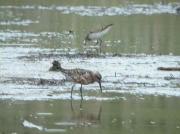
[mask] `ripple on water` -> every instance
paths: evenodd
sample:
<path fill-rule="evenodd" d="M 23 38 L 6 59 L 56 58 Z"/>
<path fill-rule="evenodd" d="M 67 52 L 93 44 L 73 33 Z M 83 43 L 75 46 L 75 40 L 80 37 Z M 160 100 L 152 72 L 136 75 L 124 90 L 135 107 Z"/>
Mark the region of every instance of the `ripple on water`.
<path fill-rule="evenodd" d="M 3 41 L 7 41 L 7 42 L 11 40 L 15 40 L 13 39 L 19 40 L 19 42 L 30 43 L 37 43 L 40 39 L 45 37 L 49 38 L 56 37 L 60 40 L 61 40 L 61 42 L 65 44 L 66 43 L 73 39 L 74 37 L 74 36 L 70 34 L 68 35 L 63 31 L 62 33 L 56 32 L 42 32 L 38 33 L 32 32 L 24 32 L 17 30 L 8 30 L 4 31 L 0 30 L 0 40 Z M 1 21 L 0 24 L 1 26 Z"/>
<path fill-rule="evenodd" d="M 76 126 L 78 124 L 75 122 L 55 122 L 54 124 L 58 126 Z"/>
<path fill-rule="evenodd" d="M 156 3 L 151 5 L 145 4 L 130 4 L 126 6 L 114 6 L 110 7 L 94 6 L 54 6 L 56 5 L 48 6 L 40 6 L 42 5 L 36 6 L 28 6 L 30 5 L 22 6 L 0 6 L 0 8 L 5 9 L 22 9 L 27 10 L 25 9 L 44 10 L 57 10 L 64 14 L 71 14 L 71 13 L 83 16 L 102 16 L 106 15 L 106 16 L 125 15 L 144 14 L 144 15 L 161 14 L 163 13 L 176 14 L 176 9 L 180 4 L 178 3 L 170 3 L 166 4 Z"/>
<path fill-rule="evenodd" d="M 22 124 L 23 124 L 24 127 L 31 128 L 35 128 L 41 131 L 44 129 L 42 126 L 36 125 L 33 123 L 26 120 L 24 120 Z"/>
<path fill-rule="evenodd" d="M 56 129 L 50 128 L 52 129 L 46 128 L 42 127 L 44 126 L 37 125 L 33 123 L 26 120 L 24 120 L 22 124 L 23 124 L 24 127 L 29 128 L 35 128 L 41 131 L 48 132 L 66 132 L 66 130 L 64 129 Z"/>
<path fill-rule="evenodd" d="M 40 112 L 42 113 L 37 113 L 37 115 L 42 116 L 50 116 L 54 114 L 52 113 L 48 113 Z"/>
<path fill-rule="evenodd" d="M 0 21 L 0 25 L 18 25 L 27 26 L 31 24 L 35 24 L 39 23 L 38 19 L 37 21 L 33 21 L 28 19 L 27 20 L 23 20 L 13 21 Z"/>

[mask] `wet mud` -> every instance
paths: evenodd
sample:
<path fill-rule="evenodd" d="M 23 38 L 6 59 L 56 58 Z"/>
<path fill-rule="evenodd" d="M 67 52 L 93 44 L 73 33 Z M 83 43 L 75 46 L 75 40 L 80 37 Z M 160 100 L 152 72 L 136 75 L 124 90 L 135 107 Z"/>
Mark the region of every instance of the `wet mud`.
<path fill-rule="evenodd" d="M 67 81 L 61 72 L 52 72 L 48 70 L 52 65 L 52 60 L 57 60 L 66 68 L 82 68 L 86 69 L 99 71 L 102 75 L 102 82 L 104 98 L 102 95 L 100 99 L 107 99 L 108 95 L 110 100 L 111 98 L 117 99 L 119 95 L 124 93 L 133 94 L 154 94 L 172 96 L 179 96 L 180 94 L 179 88 L 180 76 L 176 71 L 167 71 L 165 72 L 158 69 L 159 67 L 166 66 L 170 66 L 175 67 L 179 65 L 179 56 L 167 55 L 157 55 L 135 54 L 112 54 L 108 53 L 104 54 L 93 54 L 89 55 L 85 53 L 75 53 L 77 52 L 69 53 L 62 53 L 58 50 L 45 49 L 21 48 L 6 47 L 6 49 L 1 48 L 1 52 L 4 54 L 1 60 L 1 75 L 0 82 L 2 90 L 1 91 L 1 98 L 8 97 L 8 93 L 10 95 L 12 91 L 18 87 L 19 91 L 17 93 L 13 92 L 14 96 L 13 98 L 21 92 L 18 86 L 25 85 L 23 95 L 25 98 L 22 99 L 28 99 L 24 96 L 29 93 L 25 88 L 31 89 L 33 92 L 29 94 L 32 98 L 36 97 L 32 95 L 40 91 L 45 95 L 41 99 L 45 98 L 50 95 L 52 100 L 53 96 L 59 95 L 59 99 L 69 98 L 70 90 L 73 84 L 71 81 Z M 92 91 L 98 91 L 98 84 L 94 83 L 83 87 L 83 90 L 85 94 Z M 79 99 L 79 84 L 76 84 L 75 93 L 77 93 L 77 99 Z M 110 95 L 111 93 L 116 94 L 114 97 Z M 14 53 L 14 55 L 9 55 L 9 52 Z M 87 95 L 88 96 L 92 99 L 94 99 L 94 97 Z M 43 91 L 44 88 L 48 89 Z M 6 87 L 3 86 L 6 84 Z M 9 90 L 5 89 L 9 88 Z"/>

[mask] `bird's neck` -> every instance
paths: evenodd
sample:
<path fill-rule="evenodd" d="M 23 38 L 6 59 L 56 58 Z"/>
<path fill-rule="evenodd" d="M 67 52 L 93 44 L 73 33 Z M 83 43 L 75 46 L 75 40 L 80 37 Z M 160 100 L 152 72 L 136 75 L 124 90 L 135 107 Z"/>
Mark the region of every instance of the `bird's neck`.
<path fill-rule="evenodd" d="M 63 75 L 65 75 L 66 79 L 68 80 L 72 80 L 73 79 L 73 75 L 71 74 L 73 74 L 73 70 L 71 69 L 67 69 L 61 68 L 61 70 L 60 70 Z"/>
<path fill-rule="evenodd" d="M 65 74 L 67 74 L 69 71 L 69 69 L 67 69 L 60 67 L 59 70 L 60 71 Z"/>
<path fill-rule="evenodd" d="M 61 71 L 61 68 L 58 66 L 53 66 L 48 70 L 51 71 Z"/>
<path fill-rule="evenodd" d="M 110 24 L 106 26 L 101 29 L 103 30 L 107 29 L 113 26 L 113 24 Z"/>
<path fill-rule="evenodd" d="M 110 25 L 108 25 L 103 28 L 102 27 L 101 34 L 105 34 L 111 29 L 112 25 L 111 23 Z"/>

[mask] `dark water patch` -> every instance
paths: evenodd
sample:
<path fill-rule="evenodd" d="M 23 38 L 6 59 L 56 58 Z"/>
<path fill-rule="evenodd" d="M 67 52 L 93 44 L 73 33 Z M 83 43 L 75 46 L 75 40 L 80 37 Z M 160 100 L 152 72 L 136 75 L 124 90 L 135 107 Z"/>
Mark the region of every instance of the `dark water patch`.
<path fill-rule="evenodd" d="M 172 75 L 170 76 L 164 77 L 165 80 L 180 80 L 180 77 L 175 77 Z"/>
<path fill-rule="evenodd" d="M 0 80 L 0 83 L 8 84 L 9 83 L 16 84 L 25 85 L 23 84 L 34 85 L 47 85 L 52 86 L 56 85 L 54 86 L 60 85 L 64 85 L 64 82 L 67 81 L 63 79 L 63 80 L 48 79 L 40 78 L 34 78 L 18 77 L 5 77 L 7 78 L 2 78 L 4 79 Z"/>
<path fill-rule="evenodd" d="M 180 71 L 180 67 L 158 67 L 158 70 L 167 71 Z"/>
<path fill-rule="evenodd" d="M 19 56 L 18 59 L 31 60 L 35 60 L 39 59 L 37 60 L 47 59 L 60 58 L 64 57 L 69 58 L 96 58 L 94 57 L 98 58 L 102 58 L 104 57 L 105 59 L 105 55 L 90 53 L 73 53 L 75 54 L 67 53 L 55 54 L 51 53 L 47 54 L 43 53 L 39 53 L 35 54 L 32 54 L 28 56 Z"/>
<path fill-rule="evenodd" d="M 41 52 L 33 52 L 33 50 L 26 55 L 22 56 L 19 56 L 18 59 L 27 60 L 34 60 L 51 59 L 59 59 L 64 57 L 65 58 L 81 58 L 79 59 L 84 58 L 103 58 L 116 57 L 133 58 L 150 57 L 155 57 L 160 55 L 155 54 L 157 55 L 152 55 L 142 54 L 144 53 L 140 54 L 127 54 L 121 53 L 123 54 L 119 53 L 99 53 L 91 51 L 87 52 L 78 52 L 78 50 L 74 49 L 76 50 L 70 49 L 72 50 L 68 49 L 58 49 L 60 50 L 56 49 L 58 50 L 52 50 Z"/>

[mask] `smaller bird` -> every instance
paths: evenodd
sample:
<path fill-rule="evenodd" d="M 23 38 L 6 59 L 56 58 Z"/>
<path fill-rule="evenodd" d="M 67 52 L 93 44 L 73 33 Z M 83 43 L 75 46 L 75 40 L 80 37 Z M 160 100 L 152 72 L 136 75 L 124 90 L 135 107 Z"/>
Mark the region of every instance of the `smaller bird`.
<path fill-rule="evenodd" d="M 89 32 L 85 38 L 84 43 L 86 46 L 86 42 L 89 41 L 97 40 L 97 44 L 96 42 L 97 45 L 99 42 L 100 47 L 100 51 L 101 49 L 102 39 L 101 38 L 107 33 L 108 33 L 111 28 L 112 28 L 113 24 L 110 24 L 106 26 L 101 29 L 91 32 Z"/>
<path fill-rule="evenodd" d="M 83 100 L 82 91 L 82 85 L 86 85 L 96 82 L 98 82 L 100 89 L 101 93 L 102 92 L 101 81 L 102 77 L 100 73 L 98 72 L 94 72 L 90 70 L 82 69 L 78 68 L 72 69 L 66 69 L 62 68 L 60 63 L 57 61 L 55 60 L 52 62 L 53 66 L 48 70 L 51 71 L 59 71 L 63 73 L 65 75 L 66 79 L 72 81 L 72 82 L 81 84 L 80 91 L 81 95 L 81 99 Z M 73 89 L 75 85 L 76 84 L 74 84 L 71 89 L 71 97 L 72 99 L 72 95 Z"/>

